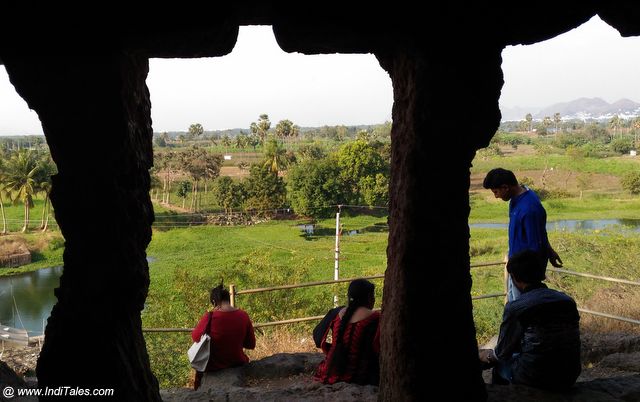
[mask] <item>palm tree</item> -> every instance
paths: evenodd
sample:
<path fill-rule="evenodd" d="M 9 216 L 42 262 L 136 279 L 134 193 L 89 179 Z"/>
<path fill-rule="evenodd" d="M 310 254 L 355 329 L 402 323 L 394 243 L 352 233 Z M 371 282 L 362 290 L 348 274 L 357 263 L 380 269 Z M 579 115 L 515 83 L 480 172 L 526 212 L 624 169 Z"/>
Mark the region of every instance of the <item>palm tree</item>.
<path fill-rule="evenodd" d="M 17 204 L 21 201 L 24 205 L 24 225 L 22 229 L 23 234 L 27 230 L 29 221 L 29 214 L 30 210 L 33 206 L 33 197 L 36 192 L 37 187 L 35 179 L 37 176 L 39 166 L 36 153 L 27 149 L 20 149 L 11 156 L 7 163 L 5 177 L 5 190 L 12 194 L 13 203 Z"/>
<path fill-rule="evenodd" d="M 525 117 L 525 119 L 529 124 L 529 132 L 533 131 L 532 130 L 532 123 L 533 119 L 531 113 L 527 113 Z"/>
<path fill-rule="evenodd" d="M 275 139 L 270 139 L 265 145 L 264 153 L 265 159 L 264 166 L 269 166 L 271 171 L 275 174 L 284 169 L 288 164 L 286 156 L 286 151 L 279 142 Z"/>
<path fill-rule="evenodd" d="M 194 123 L 196 124 L 191 124 L 189 128 L 188 129 L 188 137 L 191 139 L 195 139 L 201 136 L 204 132 L 203 126 L 199 123 Z"/>
<path fill-rule="evenodd" d="M 257 135 L 260 139 L 263 144 L 266 138 L 267 133 L 271 126 L 271 123 L 267 114 L 261 114 L 257 123 L 255 122 L 251 123 L 250 128 L 251 133 Z"/>
<path fill-rule="evenodd" d="M 637 147 L 638 145 L 638 133 L 640 130 L 640 117 L 636 117 L 633 122 L 634 136 L 634 146 Z"/>
<path fill-rule="evenodd" d="M 291 138 L 298 137 L 299 133 L 299 127 L 291 121 L 287 119 L 284 119 L 277 123 L 275 130 L 277 137 L 285 141 L 285 146 Z"/>
<path fill-rule="evenodd" d="M 555 131 L 557 135 L 558 130 L 558 126 L 561 121 L 561 117 L 560 113 L 556 112 L 556 114 L 555 112 L 553 118 L 555 125 Z"/>
<path fill-rule="evenodd" d="M 235 144 L 236 149 L 244 149 L 244 148 L 246 145 L 247 140 L 247 136 L 242 134 L 238 135 L 237 135 L 236 139 Z"/>
<path fill-rule="evenodd" d="M 613 127 L 614 133 L 611 137 L 612 137 L 612 140 L 617 134 L 617 130 L 620 124 L 620 119 L 618 115 L 615 115 L 610 119 L 609 124 L 612 129 Z"/>
<path fill-rule="evenodd" d="M 51 176 L 56 173 L 56 167 L 51 158 L 47 153 L 40 161 L 38 169 L 35 177 L 34 178 L 36 187 L 36 191 L 44 193 L 44 198 L 42 215 L 40 228 L 44 233 L 48 227 L 50 205 L 49 198 L 52 186 L 51 180 Z"/>

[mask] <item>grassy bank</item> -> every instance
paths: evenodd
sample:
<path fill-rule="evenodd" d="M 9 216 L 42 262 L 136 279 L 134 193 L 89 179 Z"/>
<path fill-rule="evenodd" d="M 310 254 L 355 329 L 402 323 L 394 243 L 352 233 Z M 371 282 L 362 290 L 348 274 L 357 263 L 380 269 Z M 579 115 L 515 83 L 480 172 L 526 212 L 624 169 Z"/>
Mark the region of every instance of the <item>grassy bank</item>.
<path fill-rule="evenodd" d="M 205 310 L 209 308 L 208 290 L 222 279 L 228 284 L 236 284 L 240 290 L 244 289 L 333 279 L 335 235 L 335 222 L 328 220 L 319 222 L 314 235 L 306 236 L 298 226 L 303 222 L 285 221 L 273 221 L 254 226 L 236 227 L 205 226 L 154 232 L 153 240 L 148 249 L 148 254 L 152 259 L 150 270 L 152 283 L 143 316 L 144 327 L 193 327 Z M 237 304 L 249 312 L 254 322 L 261 322 L 323 314 L 332 306 L 333 294 L 345 295 L 347 284 L 331 286 L 272 292 L 253 295 L 239 295 Z M 386 267 L 387 232 L 367 232 L 352 236 L 342 236 L 340 275 L 345 278 L 383 273 Z M 187 334 L 168 335 L 148 334 L 146 338 L 153 367 L 163 386 L 185 384 L 190 368 L 184 353 L 192 341 Z M 342 219 L 344 233 L 387 223 L 385 217 L 362 216 Z M 378 280 L 377 299 L 381 303 L 382 287 Z M 297 326 L 309 331 L 311 326 Z"/>
<path fill-rule="evenodd" d="M 486 158 L 482 158 L 476 157 L 473 161 L 472 174 L 479 173 L 485 173 L 498 166 L 514 171 L 552 169 L 560 169 L 583 173 L 592 173 L 609 174 L 617 176 L 621 176 L 633 169 L 638 169 L 640 166 L 640 158 L 634 158 L 625 156 L 606 158 L 593 158 L 589 157 L 577 158 L 565 155 L 527 155 L 515 154 L 512 156 L 497 156 Z"/>
<path fill-rule="evenodd" d="M 582 199 L 578 197 L 549 199 L 542 202 L 547 212 L 547 220 L 552 221 L 570 219 L 586 220 L 599 219 L 639 219 L 640 203 L 640 197 L 621 193 L 617 194 L 586 194 Z M 489 190 L 483 190 L 471 195 L 471 212 L 469 218 L 469 223 L 494 222 L 508 222 L 508 207 L 509 203 L 495 198 Z"/>
<path fill-rule="evenodd" d="M 31 253 L 32 263 L 13 268 L 0 268 L 0 277 L 6 276 L 10 276 L 34 271 L 39 269 L 62 265 L 63 261 L 64 240 L 59 231 L 51 231 L 44 233 L 38 232 L 33 233 L 17 234 L 12 234 L 0 237 L 0 241 L 13 240 L 18 242 L 24 244 Z"/>
<path fill-rule="evenodd" d="M 325 220 L 316 227 L 316 235 L 305 238 L 297 225 L 302 222 L 276 221 L 249 227 L 196 227 L 155 233 L 148 254 L 155 260 L 150 264 L 152 283 L 143 320 L 145 327 L 192 327 L 209 306 L 208 289 L 223 277 L 227 284 L 234 283 L 241 289 L 332 279 L 333 272 L 334 220 Z M 640 273 L 636 263 L 636 246 L 640 235 L 605 231 L 580 233 L 550 232 L 550 239 L 560 253 L 567 269 L 629 279 L 637 278 Z M 332 294 L 344 295 L 346 289 L 345 285 L 238 296 L 238 305 L 249 312 L 255 323 L 313 315 L 322 315 L 332 306 Z M 640 313 L 631 306 L 639 303 L 613 303 L 609 295 L 615 294 L 618 299 L 629 296 L 633 302 L 638 300 L 632 290 L 604 282 L 549 273 L 549 285 L 572 294 L 580 304 L 594 309 L 633 317 Z M 341 277 L 350 277 L 382 273 L 386 266 L 387 232 L 366 232 L 342 238 Z M 189 370 L 185 352 L 191 342 L 188 333 L 167 335 L 151 334 L 146 335 L 153 368 L 163 386 L 183 385 L 187 380 Z M 506 251 L 507 233 L 502 229 L 472 229 L 470 247 L 472 263 L 501 261 Z M 497 333 L 503 306 L 502 298 L 474 301 L 474 315 L 479 341 L 484 342 Z M 473 268 L 473 295 L 501 292 L 503 288 L 503 269 L 499 267 Z M 287 342 L 276 347 L 283 351 L 309 347 L 309 335 L 313 324 L 286 326 Z M 344 232 L 383 225 L 387 219 L 368 216 L 343 219 Z M 261 335 L 262 342 L 272 342 L 283 337 L 282 331 L 274 336 L 274 330 L 267 330 Z M 582 320 L 611 329 L 611 322 L 586 317 Z M 382 280 L 378 280 L 377 301 L 381 301 Z M 262 344 L 262 349 L 277 352 Z"/>

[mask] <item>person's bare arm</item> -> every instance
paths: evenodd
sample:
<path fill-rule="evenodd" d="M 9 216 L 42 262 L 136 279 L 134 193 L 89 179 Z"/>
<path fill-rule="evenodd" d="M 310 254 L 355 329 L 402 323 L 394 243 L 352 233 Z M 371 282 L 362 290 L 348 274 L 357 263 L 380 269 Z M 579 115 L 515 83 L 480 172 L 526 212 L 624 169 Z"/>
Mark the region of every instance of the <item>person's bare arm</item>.
<path fill-rule="evenodd" d="M 549 261 L 551 265 L 557 268 L 563 267 L 563 263 L 560 257 L 556 251 L 549 245 L 548 256 L 549 254 Z"/>

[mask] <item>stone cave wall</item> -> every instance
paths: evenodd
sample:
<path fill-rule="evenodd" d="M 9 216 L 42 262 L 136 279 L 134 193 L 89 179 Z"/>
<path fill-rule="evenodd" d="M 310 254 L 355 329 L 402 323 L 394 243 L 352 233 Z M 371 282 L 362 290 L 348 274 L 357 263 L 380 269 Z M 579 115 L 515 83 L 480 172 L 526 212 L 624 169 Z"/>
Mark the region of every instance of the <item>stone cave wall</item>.
<path fill-rule="evenodd" d="M 596 13 L 626 35 L 640 35 L 640 5 L 636 2 L 569 1 L 560 3 L 543 0 L 535 5 L 436 2 L 424 13 L 409 1 L 390 3 L 384 7 L 358 7 L 333 1 L 285 7 L 274 2 L 218 6 L 215 13 L 205 15 L 180 6 L 151 18 L 130 9 L 115 10 L 116 21 L 102 22 L 89 15 L 79 20 L 58 10 L 60 15 L 47 14 L 48 10 L 30 10 L 37 22 L 27 31 L 9 22 L 0 28 L 0 57 L 15 88 L 39 116 L 59 172 L 53 179 L 52 201 L 66 244 L 63 275 L 37 370 L 41 386 L 115 387 L 118 400 L 160 400 L 157 382 L 150 369 L 139 319 L 150 281 L 144 252 L 150 240 L 153 212 L 149 197 L 149 168 L 152 164 L 150 97 L 145 83 L 149 57 L 185 57 L 222 56 L 232 50 L 240 24 L 273 24 L 277 42 L 286 51 L 307 53 L 374 53 L 390 77 L 394 89 L 388 259 L 383 304 L 380 399 L 385 400 L 423 400 L 444 389 L 452 400 L 479 401 L 487 399 L 478 364 L 471 304 L 468 245 L 469 169 L 475 150 L 488 144 L 500 121 L 498 102 L 503 81 L 500 54 L 505 45 L 532 43 L 558 35 L 585 22 Z M 446 105 L 463 97 L 469 109 L 462 117 Z M 450 132 L 447 121 L 462 121 L 469 130 Z M 103 213 L 99 221 L 88 219 L 96 209 Z M 1 7 L 6 15 L 22 15 Z M 446 149 L 447 161 L 437 157 Z"/>

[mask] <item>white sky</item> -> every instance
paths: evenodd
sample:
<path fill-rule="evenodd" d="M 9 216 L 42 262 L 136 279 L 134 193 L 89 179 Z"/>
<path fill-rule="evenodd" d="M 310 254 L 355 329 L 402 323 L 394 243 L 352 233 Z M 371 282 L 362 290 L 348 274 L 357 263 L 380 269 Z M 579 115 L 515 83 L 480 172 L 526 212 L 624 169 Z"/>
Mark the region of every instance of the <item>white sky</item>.
<path fill-rule="evenodd" d="M 575 29 L 546 41 L 527 46 L 509 46 L 502 52 L 503 62 L 502 67 L 505 81 L 499 104 L 510 107 L 523 107 L 532 106 L 545 107 L 583 97 L 600 97 L 611 104 L 624 97 L 640 103 L 640 37 L 623 38 L 616 30 L 595 16 L 591 20 Z"/>
<path fill-rule="evenodd" d="M 241 27 L 237 45 L 229 55 L 217 58 L 195 59 L 154 59 L 150 61 L 150 71 L 147 81 L 151 94 L 153 131 L 186 131 L 190 124 L 201 123 L 206 130 L 246 128 L 263 113 L 268 113 L 273 125 L 286 117 L 301 126 L 376 124 L 391 119 L 392 91 L 390 79 L 373 55 L 323 55 L 309 56 L 285 53 L 278 47 L 270 27 Z M 612 28 L 595 16 L 582 26 L 548 41 L 528 46 L 507 47 L 503 52 L 503 68 L 505 80 L 500 104 L 509 107 L 548 106 L 582 97 L 600 97 L 611 103 L 625 97 L 640 103 L 640 38 L 623 38 Z M 0 67 L 0 135 L 43 134 L 37 116 L 15 92 L 4 69 Z"/>

